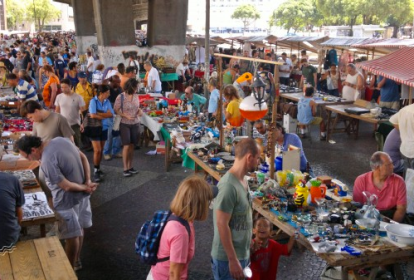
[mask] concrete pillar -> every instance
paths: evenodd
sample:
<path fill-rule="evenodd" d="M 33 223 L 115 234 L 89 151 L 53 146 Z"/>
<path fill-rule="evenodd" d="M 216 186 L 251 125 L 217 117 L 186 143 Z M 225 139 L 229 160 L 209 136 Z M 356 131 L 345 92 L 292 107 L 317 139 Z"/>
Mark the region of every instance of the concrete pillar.
<path fill-rule="evenodd" d="M 114 46 L 120 46 L 135 45 L 135 28 L 132 7 L 132 1 L 106 0 L 93 0 L 93 6 L 95 18 L 95 23 L 99 47 Z"/>
<path fill-rule="evenodd" d="M 96 31 L 94 17 L 93 7 L 92 0 L 72 0 L 72 4 L 74 15 L 74 20 L 76 32 L 76 38 L 78 50 L 78 54 L 84 54 L 89 47 L 94 44 L 97 44 Z"/>
<path fill-rule="evenodd" d="M 152 0 L 149 1 L 148 24 L 148 42 L 150 46 L 161 45 L 185 45 L 186 28 L 188 9 L 188 0 Z"/>

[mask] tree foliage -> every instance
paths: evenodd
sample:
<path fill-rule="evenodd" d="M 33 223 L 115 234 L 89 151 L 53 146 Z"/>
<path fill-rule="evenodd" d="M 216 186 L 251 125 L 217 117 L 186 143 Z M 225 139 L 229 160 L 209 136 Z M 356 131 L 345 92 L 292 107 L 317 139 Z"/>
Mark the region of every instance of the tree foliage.
<path fill-rule="evenodd" d="M 35 24 L 38 26 L 40 33 L 43 29 L 44 25 L 48 22 L 61 17 L 61 15 L 60 10 L 59 10 L 53 5 L 51 0 L 33 0 L 35 1 L 30 1 L 28 2 L 27 11 L 27 15 L 28 19 L 35 22 Z"/>
<path fill-rule="evenodd" d="M 7 14 L 7 25 L 9 29 L 17 29 L 17 24 L 24 21 L 25 17 L 26 11 L 23 5 L 21 5 L 21 1 L 17 0 L 6 0 Z"/>
<path fill-rule="evenodd" d="M 288 33 L 292 28 L 295 33 L 299 30 L 308 30 L 315 26 L 319 26 L 323 23 L 323 18 L 317 9 L 314 0 L 294 0 L 288 1 L 280 5 L 278 9 L 274 11 L 269 21 L 270 25 L 271 26 L 275 25 L 280 26 L 288 30 Z"/>
<path fill-rule="evenodd" d="M 233 19 L 239 19 L 243 22 L 244 26 L 244 29 L 248 29 L 247 28 L 251 23 L 260 18 L 260 14 L 254 6 L 250 4 L 246 4 L 240 6 L 236 8 L 231 17 Z"/>
<path fill-rule="evenodd" d="M 43 29 L 44 25 L 53 20 L 61 17 L 60 10 L 55 7 L 52 3 L 52 0 L 6 0 L 7 14 L 7 20 L 9 28 L 13 29 L 17 29 L 17 25 L 25 21 L 35 22 L 35 24 L 40 31 L 44 30 Z"/>
<path fill-rule="evenodd" d="M 344 25 L 348 25 L 352 26 L 356 24 L 388 24 L 397 27 L 411 21 L 413 16 L 413 5 L 412 0 L 392 0 L 394 1 L 384 0 L 316 0 L 316 7 L 321 12 L 325 19 L 323 24 Z"/>

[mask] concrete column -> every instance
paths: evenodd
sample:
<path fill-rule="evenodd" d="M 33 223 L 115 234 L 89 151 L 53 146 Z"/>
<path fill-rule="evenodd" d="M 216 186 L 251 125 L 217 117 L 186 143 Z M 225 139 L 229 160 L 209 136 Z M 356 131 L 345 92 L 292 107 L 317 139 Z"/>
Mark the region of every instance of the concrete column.
<path fill-rule="evenodd" d="M 135 28 L 132 7 L 132 1 L 106 0 L 93 0 L 93 7 L 95 19 L 95 24 L 97 33 L 98 43 L 100 47 L 115 46 L 120 46 L 135 45 Z"/>
<path fill-rule="evenodd" d="M 148 42 L 150 46 L 161 45 L 185 45 L 186 28 L 188 9 L 188 0 L 152 0 L 149 1 L 148 24 Z"/>
<path fill-rule="evenodd" d="M 92 0 L 72 0 L 72 5 L 74 13 L 74 20 L 76 32 L 76 38 L 78 50 L 78 53 L 81 54 L 85 53 L 87 48 L 94 44 L 97 44 L 96 33 Z"/>

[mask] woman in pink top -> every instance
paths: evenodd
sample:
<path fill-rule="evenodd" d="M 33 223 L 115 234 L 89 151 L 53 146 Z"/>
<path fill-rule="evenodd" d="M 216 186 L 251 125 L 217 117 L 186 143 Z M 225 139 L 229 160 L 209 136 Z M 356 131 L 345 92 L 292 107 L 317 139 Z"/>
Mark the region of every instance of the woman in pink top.
<path fill-rule="evenodd" d="M 139 97 L 136 93 L 138 88 L 138 81 L 134 78 L 130 78 L 125 84 L 123 88 L 124 92 L 117 96 L 114 105 L 115 112 L 122 117 L 119 130 L 120 132 L 121 141 L 123 148 L 122 155 L 124 168 L 123 177 L 129 177 L 139 172 L 132 167 L 134 147 L 138 144 L 139 133 L 140 117 L 143 113 L 140 107 Z"/>
<path fill-rule="evenodd" d="M 165 227 L 161 237 L 160 244 L 157 256 L 160 259 L 170 257 L 168 261 L 159 262 L 151 268 L 147 280 L 184 280 L 188 278 L 188 266 L 194 255 L 195 247 L 195 237 L 193 223 L 196 220 L 203 221 L 207 219 L 210 201 L 214 198 L 212 189 L 207 182 L 196 176 L 191 176 L 182 181 L 172 202 L 170 208 L 173 214 L 189 222 L 191 232 L 190 236 L 185 226 L 178 221 L 169 221 Z"/>

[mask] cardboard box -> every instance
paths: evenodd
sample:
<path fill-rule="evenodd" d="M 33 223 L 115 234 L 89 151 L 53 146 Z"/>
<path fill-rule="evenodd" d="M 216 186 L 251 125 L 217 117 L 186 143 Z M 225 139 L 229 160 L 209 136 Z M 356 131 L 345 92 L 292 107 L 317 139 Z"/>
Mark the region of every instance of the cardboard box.
<path fill-rule="evenodd" d="M 283 126 L 285 129 L 286 133 L 296 133 L 297 122 L 298 121 L 290 116 L 291 115 L 286 114 L 284 115 L 283 116 Z"/>
<path fill-rule="evenodd" d="M 165 154 L 165 142 L 163 141 L 161 141 L 156 144 L 156 148 L 157 154 Z"/>
<path fill-rule="evenodd" d="M 283 170 L 300 170 L 300 154 L 301 150 L 299 149 L 295 150 L 292 150 L 284 152 L 283 153 Z"/>

